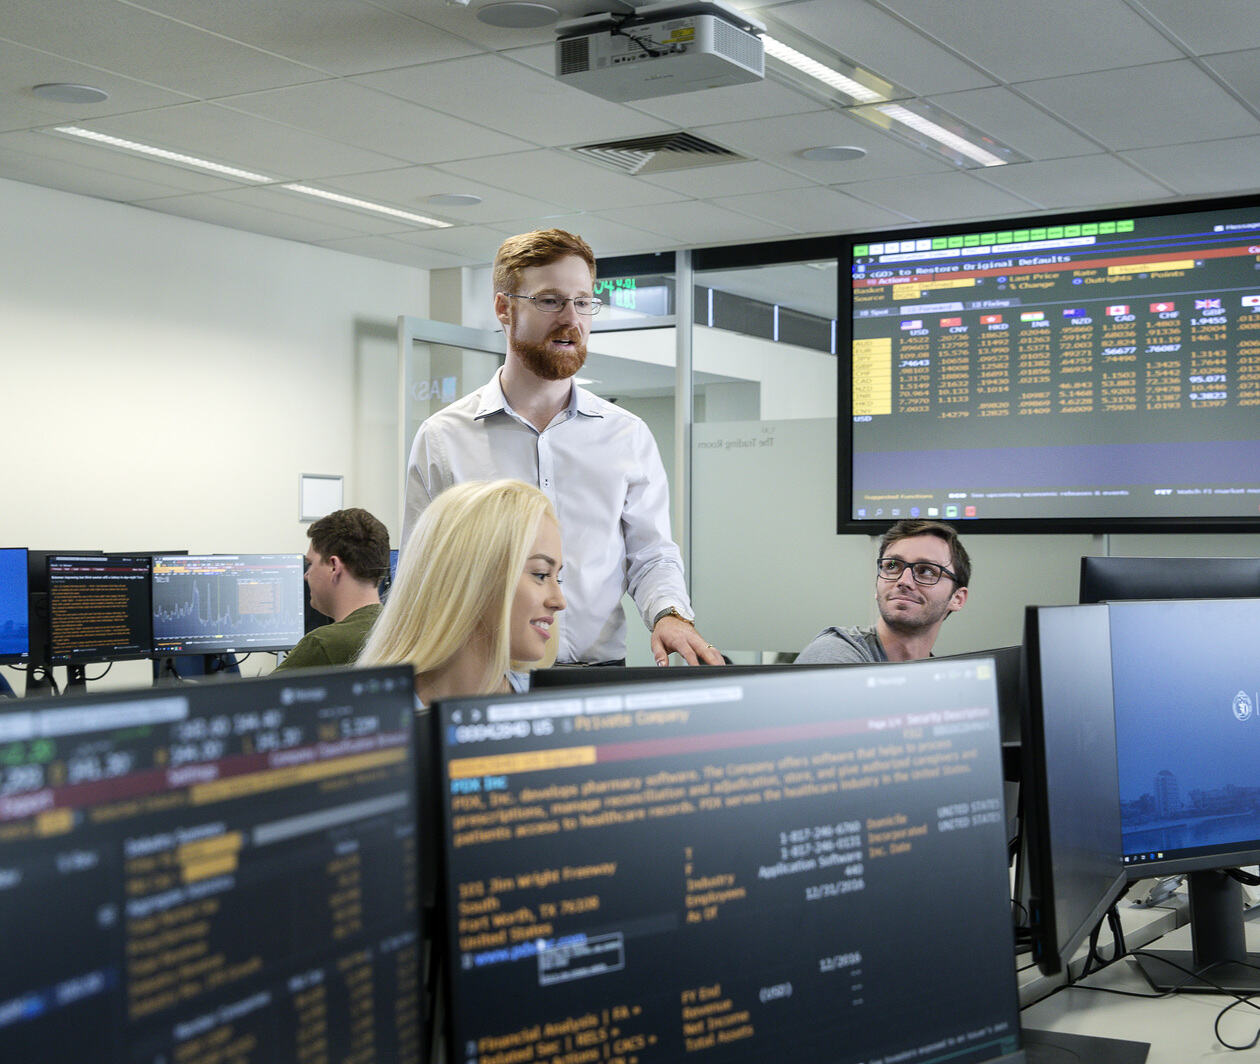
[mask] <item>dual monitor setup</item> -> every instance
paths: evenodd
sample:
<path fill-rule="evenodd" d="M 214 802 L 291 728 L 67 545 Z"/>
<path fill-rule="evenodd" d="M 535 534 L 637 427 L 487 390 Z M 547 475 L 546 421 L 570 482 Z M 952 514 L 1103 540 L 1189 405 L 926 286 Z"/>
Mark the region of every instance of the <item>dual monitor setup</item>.
<path fill-rule="evenodd" d="M 21 914 L 0 980 L 0 1058 L 50 1061 L 430 1060 L 486 1064 L 532 1061 L 879 1061 L 964 1064 L 1035 1059 L 1047 1037 L 1021 1030 L 1014 968 L 1002 734 L 1009 718 L 1011 654 L 1000 652 L 880 665 L 669 670 L 556 686 L 548 670 L 529 694 L 450 699 L 418 713 L 405 667 L 306 672 L 234 683 L 16 703 L 0 716 L 0 906 Z M 1190 872 L 1196 957 L 1155 961 L 1198 990 L 1246 976 L 1254 959 L 1241 950 L 1242 901 L 1219 870 L 1260 860 L 1254 761 L 1260 681 L 1250 634 L 1260 627 L 1259 597 L 1028 607 L 1019 706 L 1034 958 L 1047 973 L 1061 969 L 1130 880 L 1177 870 Z M 1083 1060 L 1144 1061 L 1143 1043 L 1092 1044 Z"/>
<path fill-rule="evenodd" d="M 305 632 L 303 562 L 301 554 L 195 555 L 184 553 L 146 553 L 110 554 L 94 551 L 41 551 L 5 547 L 0 550 L 0 663 L 17 663 L 33 668 L 63 665 L 68 668 L 71 687 L 83 684 L 84 665 L 145 658 L 160 660 L 192 656 L 220 660 L 236 652 L 283 651 L 292 648 Z"/>

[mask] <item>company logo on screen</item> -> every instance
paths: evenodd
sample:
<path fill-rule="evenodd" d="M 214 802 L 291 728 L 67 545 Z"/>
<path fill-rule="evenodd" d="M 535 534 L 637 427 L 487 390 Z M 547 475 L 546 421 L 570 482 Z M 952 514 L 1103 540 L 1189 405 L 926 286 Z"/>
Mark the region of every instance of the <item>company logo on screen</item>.
<path fill-rule="evenodd" d="M 1254 705 L 1250 696 L 1245 692 L 1240 690 L 1233 699 L 1232 707 L 1234 716 L 1241 722 L 1245 722 L 1252 718 L 1254 711 Z"/>

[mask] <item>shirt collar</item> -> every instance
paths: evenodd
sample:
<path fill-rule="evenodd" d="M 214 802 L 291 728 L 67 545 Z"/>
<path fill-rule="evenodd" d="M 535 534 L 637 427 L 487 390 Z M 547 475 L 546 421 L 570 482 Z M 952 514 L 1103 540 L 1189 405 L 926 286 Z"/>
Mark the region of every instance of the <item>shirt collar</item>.
<path fill-rule="evenodd" d="M 497 413 L 515 414 L 503 393 L 499 370 L 482 390 L 481 398 L 473 420 L 481 420 Z M 569 402 L 563 414 L 566 421 L 577 414 L 589 417 L 602 417 L 598 397 L 575 384 L 571 386 Z"/>

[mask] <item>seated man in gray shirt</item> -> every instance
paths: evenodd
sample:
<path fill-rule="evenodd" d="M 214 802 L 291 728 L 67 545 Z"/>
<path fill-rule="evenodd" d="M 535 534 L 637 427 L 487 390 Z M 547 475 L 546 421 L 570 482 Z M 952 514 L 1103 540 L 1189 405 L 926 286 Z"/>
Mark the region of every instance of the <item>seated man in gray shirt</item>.
<path fill-rule="evenodd" d="M 819 634 L 796 659 L 798 664 L 834 664 L 915 660 L 930 657 L 941 625 L 949 614 L 962 608 L 967 599 L 971 565 L 966 551 L 952 526 L 928 520 L 904 520 L 891 527 L 880 540 L 875 597 L 880 617 L 874 626 L 830 627 Z"/>

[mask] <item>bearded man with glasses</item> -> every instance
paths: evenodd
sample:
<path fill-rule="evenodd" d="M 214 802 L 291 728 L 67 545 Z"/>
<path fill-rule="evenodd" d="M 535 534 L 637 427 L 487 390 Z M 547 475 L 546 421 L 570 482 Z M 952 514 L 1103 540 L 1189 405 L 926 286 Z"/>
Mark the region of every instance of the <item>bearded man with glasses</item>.
<path fill-rule="evenodd" d="M 650 632 L 654 661 L 665 666 L 672 651 L 689 663 L 723 664 L 722 655 L 697 632 L 684 578 L 681 555 L 670 534 L 667 476 L 654 440 L 642 419 L 578 386 L 572 379 L 585 363 L 591 320 L 603 304 L 594 294 L 596 258 L 584 239 L 557 228 L 512 236 L 501 245 L 493 266 L 494 311 L 507 336 L 505 364 L 487 384 L 429 417 L 415 435 L 408 466 L 403 531 L 403 546 L 422 512 L 439 492 L 455 483 L 475 479 L 517 478 L 537 485 L 551 501 L 559 518 L 566 558 L 563 576 L 567 605 L 548 647 L 561 664 L 624 664 L 627 630 L 621 599 L 628 590 Z"/>
<path fill-rule="evenodd" d="M 925 520 L 904 520 L 894 525 L 881 537 L 876 568 L 876 603 L 880 614 L 875 626 L 829 627 L 819 634 L 796 659 L 798 664 L 831 664 L 917 660 L 930 656 L 942 623 L 950 614 L 962 608 L 967 599 L 971 568 L 968 554 L 951 525 Z"/>

